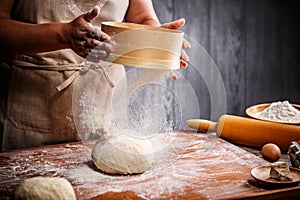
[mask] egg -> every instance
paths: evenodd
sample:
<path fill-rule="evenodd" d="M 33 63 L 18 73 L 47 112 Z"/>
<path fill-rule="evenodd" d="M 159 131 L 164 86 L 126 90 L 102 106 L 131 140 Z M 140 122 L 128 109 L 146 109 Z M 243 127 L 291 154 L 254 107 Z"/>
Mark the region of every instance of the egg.
<path fill-rule="evenodd" d="M 279 160 L 281 156 L 281 152 L 279 147 L 277 145 L 272 143 L 268 143 L 263 146 L 261 151 L 262 157 L 266 160 L 270 162 L 275 162 Z"/>

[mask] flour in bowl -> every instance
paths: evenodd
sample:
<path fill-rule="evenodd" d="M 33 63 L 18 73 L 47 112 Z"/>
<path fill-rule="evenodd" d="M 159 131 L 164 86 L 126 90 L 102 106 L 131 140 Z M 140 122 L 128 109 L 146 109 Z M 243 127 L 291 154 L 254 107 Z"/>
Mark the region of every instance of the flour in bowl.
<path fill-rule="evenodd" d="M 268 120 L 272 121 L 279 122 L 291 123 L 300 122 L 300 110 L 299 110 L 294 107 L 287 101 L 282 101 L 284 102 L 278 101 L 280 102 L 275 102 L 273 103 L 268 107 L 262 111 L 254 114 L 254 117 L 261 119 Z"/>

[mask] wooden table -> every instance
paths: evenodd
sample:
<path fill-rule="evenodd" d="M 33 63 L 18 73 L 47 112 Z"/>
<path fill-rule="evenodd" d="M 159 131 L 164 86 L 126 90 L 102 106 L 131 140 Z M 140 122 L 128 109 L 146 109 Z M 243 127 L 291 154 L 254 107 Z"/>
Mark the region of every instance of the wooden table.
<path fill-rule="evenodd" d="M 55 176 L 64 177 L 70 181 L 79 200 L 90 199 L 212 199 L 282 199 L 288 197 L 298 199 L 300 192 L 300 185 L 287 188 L 275 189 L 270 189 L 262 188 L 250 177 L 250 171 L 254 166 L 268 165 L 268 162 L 253 154 L 243 149 L 211 135 L 190 133 L 177 131 L 172 133 L 159 134 L 152 138 L 152 141 L 156 150 L 155 156 L 156 160 L 151 169 L 142 174 L 126 176 L 114 176 L 105 174 L 97 170 L 94 166 L 91 160 L 91 150 L 95 141 L 71 143 L 0 153 L 0 199 L 8 199 L 15 186 L 27 178 L 37 176 Z"/>

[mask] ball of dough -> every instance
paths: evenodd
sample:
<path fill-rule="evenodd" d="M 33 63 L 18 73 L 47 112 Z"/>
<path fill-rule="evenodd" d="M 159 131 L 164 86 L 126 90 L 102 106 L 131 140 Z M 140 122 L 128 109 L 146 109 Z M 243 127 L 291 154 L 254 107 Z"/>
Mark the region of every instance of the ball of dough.
<path fill-rule="evenodd" d="M 76 197 L 73 189 L 70 183 L 66 179 L 57 177 L 33 177 L 35 178 L 31 178 L 27 179 L 16 188 L 14 192 L 14 199 L 17 200 L 39 200 L 43 199 L 52 200 L 76 200 Z"/>
<path fill-rule="evenodd" d="M 106 173 L 111 174 L 133 174 L 142 173 L 149 169 L 152 163 L 152 155 L 153 151 L 151 143 L 147 139 L 136 138 L 129 136 L 123 134 L 123 135 L 108 137 L 110 138 L 101 137 L 95 144 L 92 151 L 92 159 L 97 168 Z"/>

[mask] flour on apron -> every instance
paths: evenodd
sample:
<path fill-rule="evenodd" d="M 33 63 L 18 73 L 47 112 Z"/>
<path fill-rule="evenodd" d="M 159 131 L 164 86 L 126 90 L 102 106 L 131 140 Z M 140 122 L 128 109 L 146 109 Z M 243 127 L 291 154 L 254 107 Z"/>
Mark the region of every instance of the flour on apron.
<path fill-rule="evenodd" d="M 86 133 L 81 132 L 77 135 L 77 130 L 91 132 L 95 131 L 82 128 L 82 120 L 77 121 L 75 126 L 73 111 L 72 101 L 80 100 L 80 97 L 84 97 L 83 91 L 94 90 L 98 100 L 102 103 L 89 106 L 98 106 L 96 110 L 106 116 L 106 113 L 112 113 L 109 105 L 114 89 L 109 81 L 117 84 L 119 80 L 125 77 L 125 71 L 123 66 L 119 65 L 107 65 L 101 64 L 102 67 L 95 67 L 88 70 L 85 74 L 78 75 L 71 83 L 66 85 L 61 91 L 57 92 L 57 87 L 64 83 L 68 80 L 72 79 L 82 66 L 84 59 L 80 57 L 70 49 L 66 49 L 57 51 L 48 52 L 31 55 L 20 55 L 12 57 L 0 57 L 1 80 L 5 81 L 0 87 L 1 94 L 0 105 L 0 127 L 3 131 L 0 136 L 3 138 L 2 146 L 2 150 L 6 150 L 31 147 L 50 144 L 75 141 L 89 138 Z M 18 0 L 12 15 L 15 20 L 31 23 L 68 22 L 72 20 L 76 17 L 72 11 L 69 3 L 75 3 L 78 8 L 84 12 L 91 10 L 91 9 L 100 2 L 95 0 L 90 1 L 76 0 L 69 1 L 61 0 L 56 1 L 48 0 Z M 128 4 L 128 0 L 107 0 L 98 17 L 93 22 L 94 25 L 100 25 L 101 21 L 122 21 L 127 10 Z M 74 109 L 80 112 L 88 112 L 83 109 Z M 105 120 L 97 121 L 99 127 Z M 77 97 L 73 95 L 73 88 L 76 93 Z M 77 89 L 84 86 L 88 86 L 80 90 Z M 111 121 L 106 117 L 108 122 L 107 127 Z M 75 113 L 82 117 L 82 113 Z M 95 130 L 100 130 L 97 126 Z"/>

